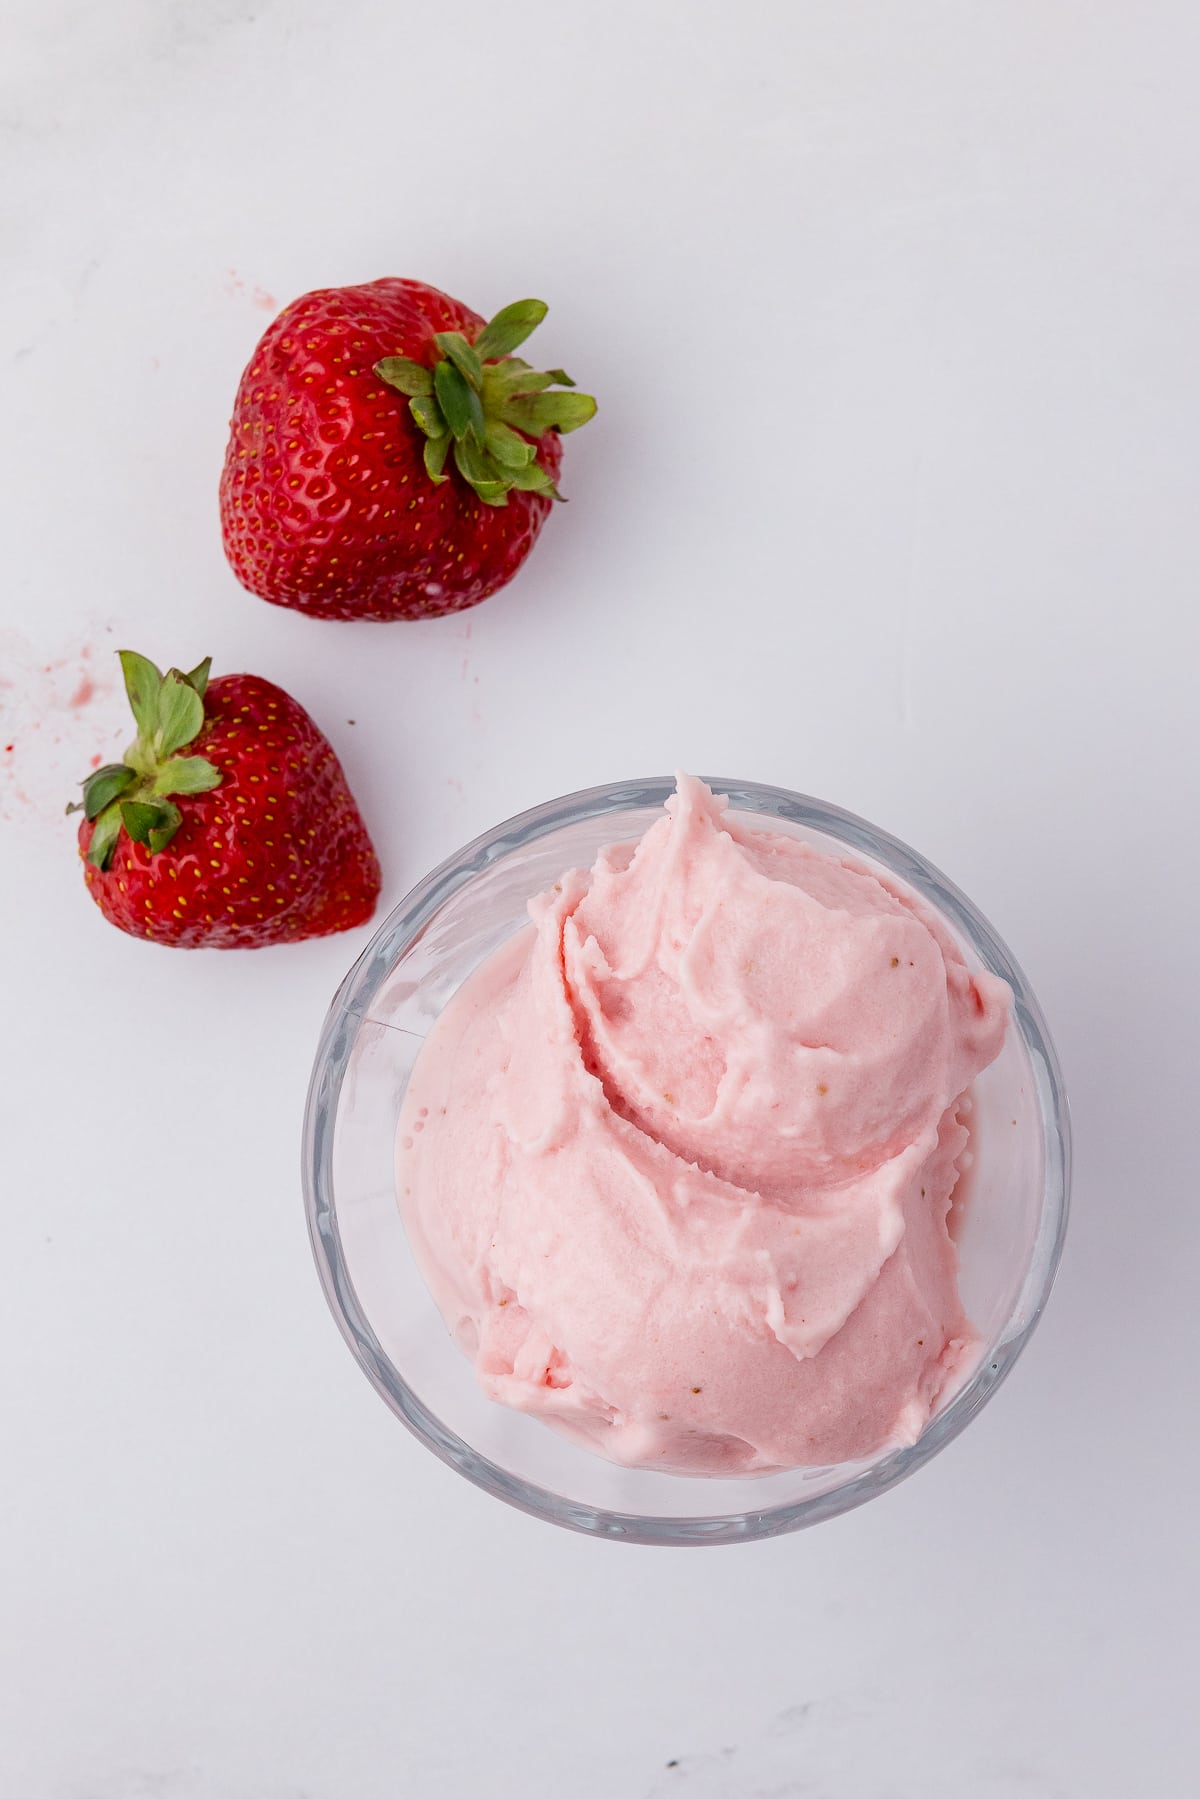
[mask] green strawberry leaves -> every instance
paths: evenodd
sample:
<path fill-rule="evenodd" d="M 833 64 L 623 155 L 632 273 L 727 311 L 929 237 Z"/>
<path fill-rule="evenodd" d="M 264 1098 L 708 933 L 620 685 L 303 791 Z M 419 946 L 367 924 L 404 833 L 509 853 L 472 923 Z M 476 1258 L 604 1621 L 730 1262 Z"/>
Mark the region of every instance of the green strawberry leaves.
<path fill-rule="evenodd" d="M 111 856 L 122 827 L 122 819 L 119 804 L 114 803 L 97 819 L 87 854 L 87 861 L 99 869 L 105 868 Z"/>
<path fill-rule="evenodd" d="M 509 469 L 507 476 L 510 485 L 519 491 L 528 491 L 541 493 L 553 499 L 561 499 L 550 474 L 536 461 L 521 470 Z"/>
<path fill-rule="evenodd" d="M 434 373 L 435 395 L 446 425 L 459 442 L 471 434 L 478 442 L 483 436 L 483 411 L 479 395 L 457 366 L 448 361 L 437 363 Z"/>
<path fill-rule="evenodd" d="M 118 651 L 128 697 L 140 734 L 151 735 L 158 726 L 158 696 L 164 678 L 156 666 L 146 658 L 132 651 Z"/>
<path fill-rule="evenodd" d="M 512 303 L 501 309 L 484 327 L 477 337 L 475 347 L 479 355 L 486 359 L 497 359 L 507 356 L 529 337 L 546 316 L 549 307 L 538 299 L 528 299 Z"/>
<path fill-rule="evenodd" d="M 208 791 L 220 784 L 221 772 L 203 756 L 171 757 L 159 767 L 154 779 L 153 790 L 155 796 L 196 794 Z"/>
<path fill-rule="evenodd" d="M 181 674 L 173 670 L 163 679 L 158 696 L 158 726 L 155 735 L 155 746 L 160 757 L 169 757 L 194 739 L 202 727 L 204 716 L 203 702 L 194 689 Z"/>
<path fill-rule="evenodd" d="M 465 435 L 460 439 L 455 439 L 454 456 L 456 467 L 465 480 L 473 487 L 479 498 L 489 505 L 506 505 L 508 483 L 500 470 L 495 471 L 487 456 L 471 435 Z"/>
<path fill-rule="evenodd" d="M 120 805 L 121 820 L 132 840 L 148 847 L 152 854 L 164 848 L 175 834 L 183 819 L 178 808 L 170 801 L 153 802 L 123 801 Z"/>
<path fill-rule="evenodd" d="M 450 478 L 443 471 L 452 440 L 447 432 L 439 436 L 427 438 L 424 447 L 424 461 L 427 473 L 436 486 Z"/>
<path fill-rule="evenodd" d="M 432 376 L 431 379 L 431 391 L 428 395 L 414 396 L 410 401 L 409 411 L 419 427 L 431 440 L 448 436 L 447 426 L 442 414 L 439 405 L 432 392 Z"/>
<path fill-rule="evenodd" d="M 487 421 L 485 428 L 485 447 L 495 462 L 508 469 L 524 469 L 534 460 L 537 447 L 501 421 Z"/>
<path fill-rule="evenodd" d="M 480 353 L 459 332 L 443 332 L 435 335 L 435 340 L 441 350 L 472 388 L 477 390 L 482 386 L 483 370 Z"/>
<path fill-rule="evenodd" d="M 110 764 L 95 770 L 83 783 L 83 800 L 68 805 L 66 809 L 67 814 L 82 810 L 89 821 L 94 821 L 108 804 L 137 779 L 136 771 L 124 764 Z"/>
<path fill-rule="evenodd" d="M 184 815 L 167 795 L 195 795 L 214 789 L 222 780 L 221 771 L 204 757 L 179 755 L 200 733 L 204 724 L 204 703 L 212 661 L 207 657 L 187 674 L 173 668 L 164 675 L 155 664 L 133 651 L 120 651 L 119 657 L 130 704 L 139 730 L 123 762 L 100 767 L 84 780 L 82 800 L 67 807 L 68 813 L 82 809 L 93 827 L 86 860 L 98 869 L 107 868 L 123 827 L 132 841 L 144 845 L 152 855 L 166 847 L 179 829 Z"/>
<path fill-rule="evenodd" d="M 431 370 L 411 359 L 399 356 L 382 359 L 375 367 L 374 372 L 388 384 L 410 397 L 416 397 L 431 394 L 433 390 L 433 378 Z"/>
<path fill-rule="evenodd" d="M 445 469 L 452 449 L 455 468 L 482 502 L 503 507 L 512 489 L 560 498 L 550 473 L 537 462 L 538 440 L 548 432 L 565 433 L 579 428 L 594 416 L 597 404 L 591 395 L 549 390 L 575 387 L 564 370 L 538 371 L 512 353 L 546 317 L 546 303 L 531 298 L 506 306 L 478 332 L 473 344 L 459 331 L 440 331 L 433 336 L 440 358 L 430 367 L 402 355 L 383 358 L 373 370 L 383 381 L 408 397 L 410 414 L 425 437 L 424 463 L 431 482 L 441 486 L 449 477 Z"/>
<path fill-rule="evenodd" d="M 168 755 L 192 741 L 203 725 L 203 699 L 211 666 L 211 658 L 207 658 L 187 675 L 174 668 L 164 676 L 153 662 L 137 653 L 125 650 L 118 652 L 127 693 L 139 732 L 139 738 L 152 740 L 159 756 Z"/>
<path fill-rule="evenodd" d="M 208 655 L 192 670 L 184 675 L 184 679 L 194 690 L 202 702 L 207 689 L 212 661 L 212 657 Z"/>
<path fill-rule="evenodd" d="M 590 420 L 596 409 L 592 397 L 576 392 L 545 392 L 515 396 L 507 402 L 503 415 L 506 422 L 536 437 L 551 429 L 565 433 L 577 429 Z"/>

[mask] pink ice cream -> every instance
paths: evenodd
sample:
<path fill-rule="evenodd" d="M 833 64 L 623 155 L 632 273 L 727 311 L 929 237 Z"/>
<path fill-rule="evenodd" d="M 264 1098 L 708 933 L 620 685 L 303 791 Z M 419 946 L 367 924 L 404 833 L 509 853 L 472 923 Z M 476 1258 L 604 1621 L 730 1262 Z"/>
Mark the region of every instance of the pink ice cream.
<path fill-rule="evenodd" d="M 849 1460 L 916 1439 L 978 1350 L 960 1301 L 947 1216 L 969 1138 L 959 1101 L 1004 1042 L 1011 994 L 1001 981 L 969 971 L 947 929 L 912 892 L 854 862 L 742 822 L 698 781 L 680 776 L 677 794 L 639 844 L 606 849 L 590 872 L 571 871 L 529 907 L 533 924 L 477 970 L 439 1020 L 416 1063 L 400 1122 L 399 1189 L 409 1236 L 440 1310 L 492 1399 L 540 1416 L 616 1461 L 660 1470 L 728 1474 Z"/>

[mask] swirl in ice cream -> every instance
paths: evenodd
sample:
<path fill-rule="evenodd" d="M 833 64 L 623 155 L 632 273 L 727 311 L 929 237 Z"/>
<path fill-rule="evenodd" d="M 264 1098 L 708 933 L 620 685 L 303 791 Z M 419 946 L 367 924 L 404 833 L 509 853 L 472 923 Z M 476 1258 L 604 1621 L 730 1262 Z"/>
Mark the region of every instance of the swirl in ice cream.
<path fill-rule="evenodd" d="M 637 844 L 614 846 L 531 903 L 532 925 L 489 959 L 459 991 L 423 1047 L 402 1107 L 399 1158 L 400 1202 L 416 1254 L 443 1315 L 491 1398 L 539 1415 L 622 1464 L 695 1473 L 740 1473 L 849 1460 L 916 1438 L 978 1348 L 960 1301 L 948 1213 L 968 1142 L 962 1096 L 1004 1042 L 1011 996 L 1002 981 L 969 970 L 948 929 L 916 895 L 883 874 L 735 816 L 700 782 L 682 775 L 664 814 Z"/>

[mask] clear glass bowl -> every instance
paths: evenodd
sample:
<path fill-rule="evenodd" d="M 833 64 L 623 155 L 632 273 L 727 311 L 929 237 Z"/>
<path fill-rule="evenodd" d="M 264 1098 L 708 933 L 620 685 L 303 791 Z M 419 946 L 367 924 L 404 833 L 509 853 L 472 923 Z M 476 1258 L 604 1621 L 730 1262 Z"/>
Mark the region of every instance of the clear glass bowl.
<path fill-rule="evenodd" d="M 683 1545 L 750 1540 L 782 1533 L 837 1515 L 887 1490 L 928 1461 L 975 1416 L 1015 1362 L 1045 1305 L 1060 1255 L 1067 1217 L 1070 1136 L 1059 1068 L 1040 1010 L 1019 967 L 985 919 L 943 875 L 903 843 L 837 807 L 778 788 L 716 778 L 709 783 L 735 810 L 836 853 L 848 849 L 906 881 L 946 918 L 970 964 L 1003 976 L 1015 993 L 1014 1021 L 1001 1055 L 974 1085 L 972 1190 L 959 1237 L 961 1287 L 967 1311 L 986 1346 L 978 1365 L 913 1447 L 887 1451 L 867 1461 L 741 1478 L 685 1476 L 622 1468 L 564 1439 L 543 1423 L 487 1400 L 436 1309 L 408 1245 L 395 1194 L 395 1141 L 399 1109 L 413 1063 L 440 1012 L 467 976 L 526 920 L 526 901 L 573 866 L 590 866 L 603 844 L 640 837 L 674 788 L 667 778 L 604 786 L 557 799 L 501 824 L 461 850 L 421 882 L 387 918 L 335 997 L 319 1045 L 306 1108 L 303 1173 L 310 1234 L 323 1287 L 337 1323 L 363 1370 L 393 1411 L 433 1452 L 483 1489 L 536 1516 L 586 1533 L 644 1543 Z"/>

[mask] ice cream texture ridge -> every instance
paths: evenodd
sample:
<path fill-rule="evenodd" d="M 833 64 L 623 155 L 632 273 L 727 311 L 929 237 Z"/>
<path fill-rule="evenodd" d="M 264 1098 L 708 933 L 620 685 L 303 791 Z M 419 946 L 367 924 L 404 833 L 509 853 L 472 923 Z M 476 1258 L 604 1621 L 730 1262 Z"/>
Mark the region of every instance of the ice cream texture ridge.
<path fill-rule="evenodd" d="M 961 1302 L 949 1212 L 970 1145 L 966 1091 L 1004 1044 L 1012 994 L 999 978 L 969 969 L 948 927 L 914 892 L 885 874 L 734 814 L 697 779 L 681 775 L 664 812 L 639 842 L 604 849 L 590 871 L 571 870 L 530 905 L 531 924 L 481 965 L 443 1012 L 417 1058 L 397 1131 L 399 1200 L 411 1243 L 436 1303 L 490 1398 L 541 1417 L 586 1446 L 630 1467 L 725 1476 L 854 1460 L 916 1440 L 980 1349 Z"/>

